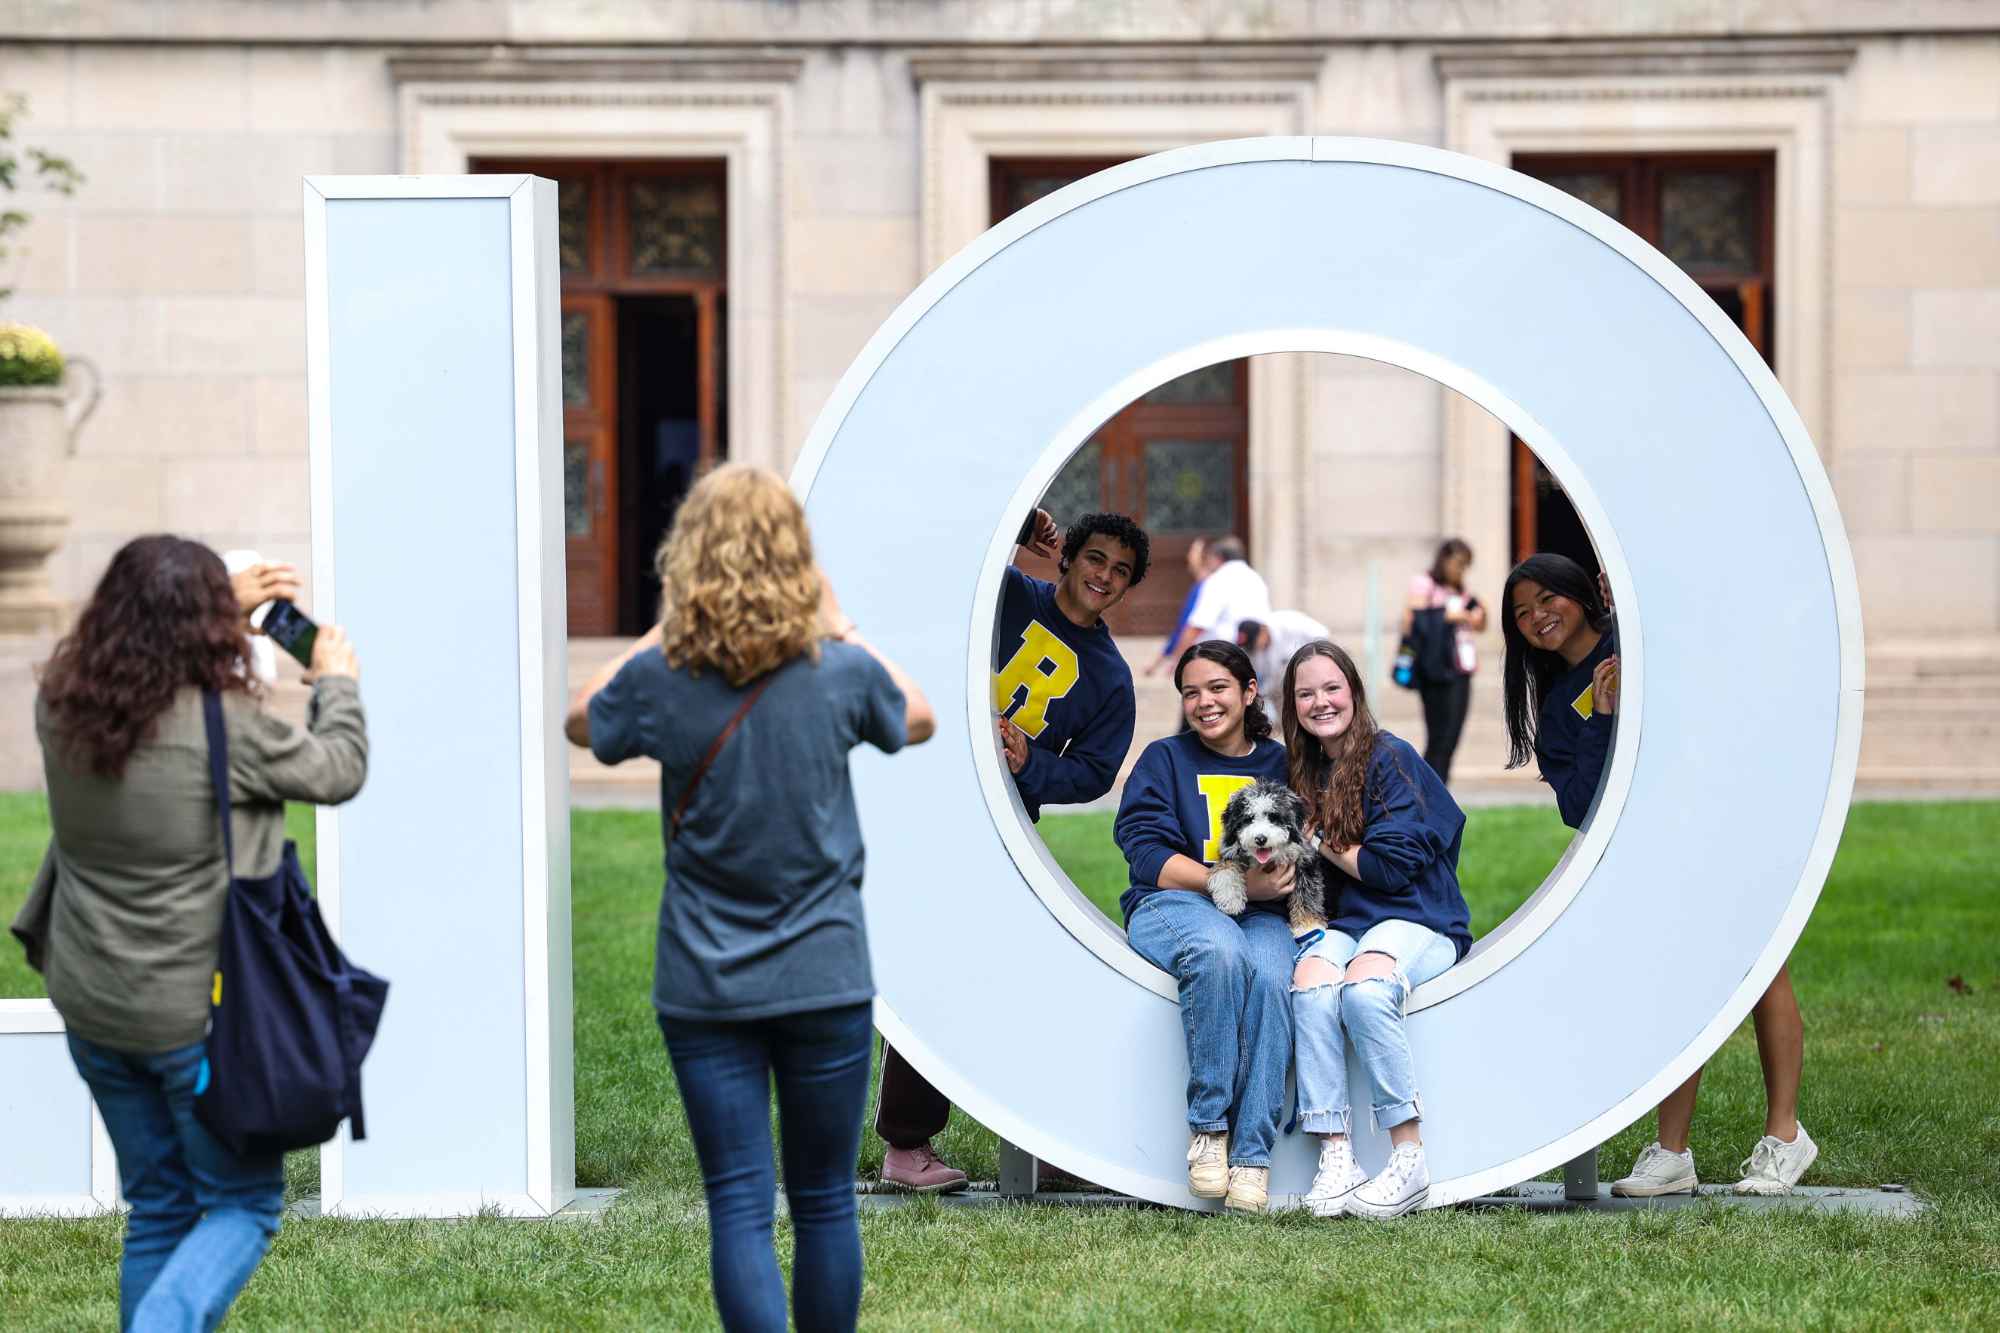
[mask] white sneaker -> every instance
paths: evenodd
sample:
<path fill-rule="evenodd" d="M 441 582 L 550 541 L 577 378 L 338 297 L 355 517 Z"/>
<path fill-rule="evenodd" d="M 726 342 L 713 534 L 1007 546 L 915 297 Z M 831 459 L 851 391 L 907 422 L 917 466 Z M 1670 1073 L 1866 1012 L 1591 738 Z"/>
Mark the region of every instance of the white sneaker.
<path fill-rule="evenodd" d="M 1316 1176 L 1304 1203 L 1316 1217 L 1329 1218 L 1338 1217 L 1346 1211 L 1350 1195 L 1369 1179 L 1355 1160 L 1350 1143 L 1345 1137 L 1338 1140 L 1323 1140 Z"/>
<path fill-rule="evenodd" d="M 1346 1211 L 1371 1218 L 1388 1219 L 1398 1217 L 1421 1206 L 1428 1195 L 1428 1173 L 1425 1155 L 1421 1145 L 1404 1144 L 1395 1147 L 1387 1164 L 1381 1172 L 1347 1196 Z"/>
<path fill-rule="evenodd" d="M 1698 1181 L 1691 1149 L 1675 1152 L 1666 1149 L 1657 1141 L 1642 1150 L 1630 1174 L 1612 1184 L 1611 1193 L 1615 1197 L 1648 1198 L 1680 1193 L 1695 1194 Z"/>
<path fill-rule="evenodd" d="M 1788 1195 L 1818 1156 L 1818 1147 L 1800 1124 L 1794 1141 L 1788 1143 L 1768 1134 L 1759 1140 L 1750 1158 L 1743 1163 L 1744 1176 L 1734 1187 L 1734 1192 L 1743 1195 Z"/>
<path fill-rule="evenodd" d="M 1223 1198 L 1228 1187 L 1227 1136 L 1224 1132 L 1206 1133 L 1192 1133 L 1188 1157 L 1188 1186 L 1191 1194 L 1198 1198 Z"/>

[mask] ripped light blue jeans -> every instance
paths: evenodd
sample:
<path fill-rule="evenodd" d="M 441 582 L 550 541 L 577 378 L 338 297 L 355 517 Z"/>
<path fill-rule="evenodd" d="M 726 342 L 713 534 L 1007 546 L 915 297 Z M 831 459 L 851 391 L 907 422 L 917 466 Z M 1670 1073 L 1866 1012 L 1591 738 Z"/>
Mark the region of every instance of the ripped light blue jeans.
<path fill-rule="evenodd" d="M 1351 1128 L 1345 1043 L 1351 1038 L 1371 1086 L 1373 1122 L 1380 1132 L 1422 1116 L 1404 1018 L 1404 1007 L 1412 990 L 1447 970 L 1457 959 L 1453 940 L 1409 920 L 1387 920 L 1373 926 L 1358 940 L 1333 928 L 1299 954 L 1298 962 L 1319 957 L 1340 972 L 1359 954 L 1373 952 L 1389 956 L 1396 963 L 1392 977 L 1292 988 L 1299 1126 L 1308 1134 L 1347 1134 Z"/>

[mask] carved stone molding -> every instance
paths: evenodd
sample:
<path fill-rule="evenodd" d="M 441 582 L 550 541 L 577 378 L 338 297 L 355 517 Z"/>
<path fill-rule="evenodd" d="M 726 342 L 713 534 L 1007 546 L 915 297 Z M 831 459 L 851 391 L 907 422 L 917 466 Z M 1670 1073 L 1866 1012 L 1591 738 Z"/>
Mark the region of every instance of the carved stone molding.
<path fill-rule="evenodd" d="M 1228 44 L 1154 45 L 1135 44 L 1110 46 L 989 46 L 966 48 L 915 48 L 908 53 L 911 73 L 919 85 L 948 81 L 1023 82 L 1066 81 L 1084 83 L 1095 81 L 1186 82 L 1206 80 L 1308 82 L 1318 77 L 1328 48 L 1318 45 L 1232 45 Z"/>
<path fill-rule="evenodd" d="M 431 48 L 390 55 L 388 63 L 392 79 L 399 84 L 410 82 L 660 82 L 795 81 L 806 63 L 802 55 L 777 50 L 688 48 L 550 47 L 496 45 L 458 48 Z"/>
<path fill-rule="evenodd" d="M 1734 39 L 1697 41 L 1635 41 L 1564 43 L 1512 43 L 1441 47 L 1433 57 L 1440 77 L 1444 81 L 1485 78 L 1670 77 L 1776 78 L 1844 73 L 1856 57 L 1857 46 L 1840 40 L 1780 40 Z"/>

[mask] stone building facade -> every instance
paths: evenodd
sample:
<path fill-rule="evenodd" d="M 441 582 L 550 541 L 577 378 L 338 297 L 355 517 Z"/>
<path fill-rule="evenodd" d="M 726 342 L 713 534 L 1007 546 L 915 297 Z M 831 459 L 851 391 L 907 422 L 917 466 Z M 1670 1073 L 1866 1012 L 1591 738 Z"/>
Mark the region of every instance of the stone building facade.
<path fill-rule="evenodd" d="M 564 285 L 579 341 L 594 330 L 671 360 L 701 402 L 647 441 L 576 414 L 576 438 L 602 427 L 601 454 L 579 453 L 574 482 L 642 488 L 619 469 L 678 448 L 787 468 L 850 359 L 923 276 L 995 220 L 1002 192 L 1060 183 L 1063 172 L 1213 138 L 1302 133 L 1384 137 L 1630 181 L 1712 160 L 1762 172 L 1762 268 L 1738 290 L 1832 475 L 1859 571 L 1874 678 L 1864 777 L 1962 787 L 2000 784 L 2000 155 L 2000 4 L 1954 1 L 1608 6 L 1581 0 L 1273 0 L 1259 4 L 1060 0 L 705 0 L 664 5 L 576 0 L 88 1 L 0 10 L 0 90 L 29 98 L 22 137 L 70 156 L 90 179 L 73 198 L 33 197 L 3 316 L 39 324 L 103 372 L 106 395 L 69 468 L 72 533 L 52 564 L 60 595 L 83 598 L 115 547 L 137 532 L 166 529 L 309 563 L 300 177 L 318 173 L 450 172 L 524 162 L 589 175 L 601 201 L 576 225 L 613 267 L 642 225 L 632 201 L 687 170 L 719 189 L 699 282 L 665 269 Z M 1231 390 L 1240 467 L 1231 504 L 1277 599 L 1356 635 L 1448 534 L 1471 541 L 1489 597 L 1520 541 L 1529 472 L 1501 426 L 1425 379 L 1365 362 L 1294 356 L 1257 358 Z M 619 633 L 643 598 L 612 570 L 593 635 Z M 40 644 L 0 645 L 10 715 Z M 649 537 L 627 519 L 616 564 Z M 1741 614 L 1754 623 L 1755 571 L 1746 571 Z"/>

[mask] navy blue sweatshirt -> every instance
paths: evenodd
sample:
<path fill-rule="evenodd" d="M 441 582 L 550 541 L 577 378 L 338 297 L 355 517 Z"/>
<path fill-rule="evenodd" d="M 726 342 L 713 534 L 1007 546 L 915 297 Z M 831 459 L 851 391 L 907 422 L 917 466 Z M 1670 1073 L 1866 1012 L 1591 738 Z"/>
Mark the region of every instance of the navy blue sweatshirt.
<path fill-rule="evenodd" d="M 1592 708 L 1593 674 L 1598 665 L 1617 651 L 1615 628 L 1604 634 L 1596 647 L 1584 660 L 1554 680 L 1546 697 L 1541 700 L 1534 748 L 1542 778 L 1554 789 L 1563 823 L 1579 828 L 1594 798 L 1607 761 L 1614 727 L 1614 715 L 1598 713 Z"/>
<path fill-rule="evenodd" d="M 1142 754 L 1126 782 L 1113 834 L 1129 865 L 1132 882 L 1119 901 L 1128 926 L 1132 912 L 1143 898 L 1161 890 L 1157 880 L 1172 855 L 1179 854 L 1212 865 L 1220 856 L 1223 811 L 1233 793 L 1260 780 L 1287 781 L 1287 759 L 1284 745 L 1272 737 L 1257 741 L 1247 756 L 1232 757 L 1213 752 L 1191 731 L 1151 742 Z M 1283 898 L 1250 906 L 1285 913 Z"/>
<path fill-rule="evenodd" d="M 1389 919 L 1413 921 L 1452 939 L 1461 960 L 1472 943 L 1468 909 L 1456 877 L 1465 817 L 1445 786 L 1417 751 L 1396 735 L 1379 732 L 1364 789 L 1364 831 L 1357 858 L 1358 879 L 1329 863 L 1327 892 L 1333 927 L 1358 940 L 1370 927 Z"/>
<path fill-rule="evenodd" d="M 1055 585 L 1031 577 L 1009 565 L 1003 582 L 994 681 L 994 709 L 1010 719 L 1029 737 L 1028 761 L 1014 779 L 1030 819 L 1038 819 L 1042 805 L 1088 802 L 1109 793 L 1132 742 L 1136 711 L 1132 675 L 1103 622 L 1087 629 L 1075 625 L 1056 607 Z"/>

